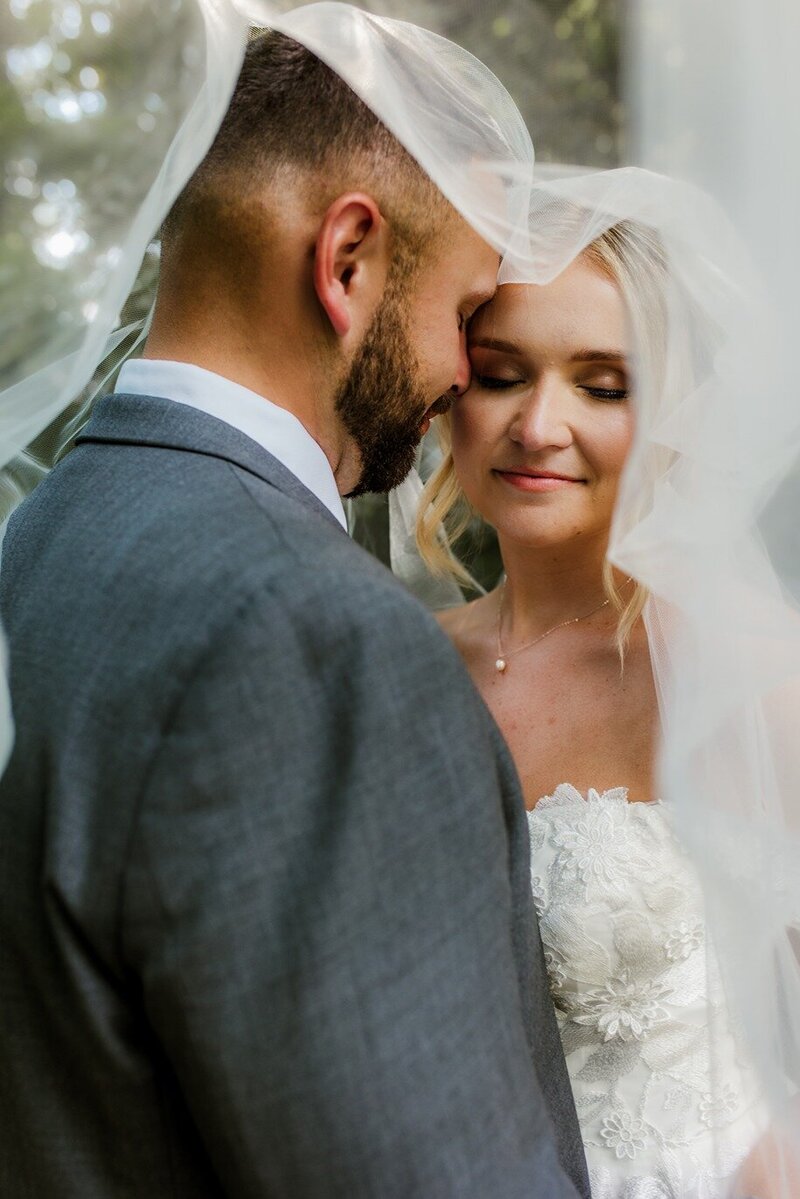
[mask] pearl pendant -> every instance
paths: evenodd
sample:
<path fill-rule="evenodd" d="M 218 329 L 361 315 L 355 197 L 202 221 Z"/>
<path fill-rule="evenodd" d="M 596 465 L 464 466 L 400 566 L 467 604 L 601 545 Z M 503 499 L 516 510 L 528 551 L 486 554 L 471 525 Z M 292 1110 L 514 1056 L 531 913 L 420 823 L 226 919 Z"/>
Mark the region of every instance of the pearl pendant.
<path fill-rule="evenodd" d="M 495 667 L 498 673 L 502 673 L 505 672 L 507 664 L 505 658 L 499 657 L 495 663 Z"/>

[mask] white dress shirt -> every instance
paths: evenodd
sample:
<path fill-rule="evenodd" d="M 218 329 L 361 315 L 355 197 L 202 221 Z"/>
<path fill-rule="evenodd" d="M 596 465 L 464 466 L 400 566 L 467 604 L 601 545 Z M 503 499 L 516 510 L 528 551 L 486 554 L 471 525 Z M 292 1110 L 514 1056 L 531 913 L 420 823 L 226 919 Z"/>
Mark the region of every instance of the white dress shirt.
<path fill-rule="evenodd" d="M 196 408 L 240 430 L 274 456 L 312 492 L 347 530 L 347 524 L 343 506 L 329 461 L 319 445 L 295 416 L 256 393 L 222 376 L 195 365 L 171 361 L 148 359 L 129 359 L 120 370 L 115 390 L 120 393 L 162 397 Z"/>

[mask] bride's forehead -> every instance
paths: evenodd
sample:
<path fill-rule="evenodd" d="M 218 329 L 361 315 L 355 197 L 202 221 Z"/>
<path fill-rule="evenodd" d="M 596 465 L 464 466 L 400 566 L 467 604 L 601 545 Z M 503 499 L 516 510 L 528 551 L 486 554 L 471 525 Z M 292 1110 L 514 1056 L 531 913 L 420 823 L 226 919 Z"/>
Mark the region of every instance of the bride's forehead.
<path fill-rule="evenodd" d="M 604 345 L 609 335 L 614 334 L 618 345 L 627 343 L 627 320 L 622 296 L 615 280 L 581 257 L 572 263 L 552 281 L 544 284 L 505 284 L 500 286 L 491 302 L 478 314 L 473 325 L 473 333 L 501 335 L 523 342 L 539 341 L 555 336 L 560 340 L 578 336 L 583 344 L 602 333 Z"/>

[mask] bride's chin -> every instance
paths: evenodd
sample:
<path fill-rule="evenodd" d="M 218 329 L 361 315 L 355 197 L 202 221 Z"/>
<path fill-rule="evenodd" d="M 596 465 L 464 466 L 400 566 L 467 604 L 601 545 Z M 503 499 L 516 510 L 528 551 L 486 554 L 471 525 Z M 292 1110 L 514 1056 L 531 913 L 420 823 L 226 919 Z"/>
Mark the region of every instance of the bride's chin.
<path fill-rule="evenodd" d="M 604 532 L 608 534 L 606 514 L 584 508 L 580 511 L 577 506 L 548 501 L 544 495 L 545 503 L 523 501 L 517 504 L 488 504 L 482 511 L 477 505 L 473 505 L 497 532 L 499 537 L 509 539 L 520 545 L 528 545 L 532 549 L 552 549 L 572 543 L 579 539 L 589 542 Z"/>
<path fill-rule="evenodd" d="M 573 524 L 568 527 L 548 522 L 537 522 L 514 520 L 491 521 L 500 539 L 512 542 L 521 547 L 536 551 L 556 549 L 572 541 L 578 531 Z"/>

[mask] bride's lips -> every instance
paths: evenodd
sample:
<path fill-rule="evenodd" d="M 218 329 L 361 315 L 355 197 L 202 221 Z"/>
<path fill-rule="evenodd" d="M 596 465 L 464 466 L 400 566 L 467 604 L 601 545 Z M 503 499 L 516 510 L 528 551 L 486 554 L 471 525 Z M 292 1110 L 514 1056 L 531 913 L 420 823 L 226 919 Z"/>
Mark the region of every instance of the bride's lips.
<path fill-rule="evenodd" d="M 495 469 L 494 473 L 501 479 L 519 490 L 529 492 L 546 492 L 559 490 L 583 483 L 582 479 L 546 471 L 520 471 Z"/>
<path fill-rule="evenodd" d="M 429 429 L 431 424 L 431 416 L 427 413 L 426 413 L 420 425 L 420 435 L 425 436 Z"/>

